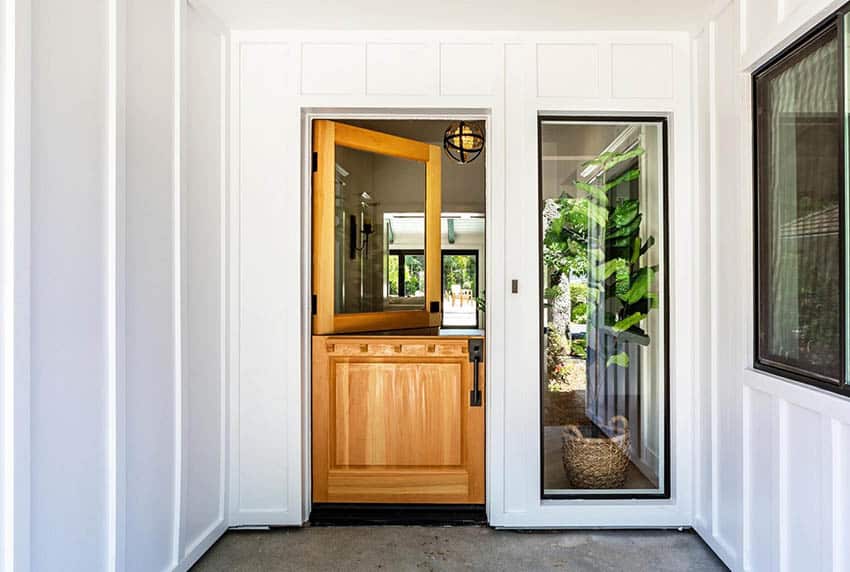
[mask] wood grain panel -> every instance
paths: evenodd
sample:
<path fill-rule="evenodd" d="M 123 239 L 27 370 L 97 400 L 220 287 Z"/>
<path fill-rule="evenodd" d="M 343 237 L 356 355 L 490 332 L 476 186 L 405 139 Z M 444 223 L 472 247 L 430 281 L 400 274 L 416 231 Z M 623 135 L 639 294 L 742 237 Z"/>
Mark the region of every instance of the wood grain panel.
<path fill-rule="evenodd" d="M 321 502 L 484 503 L 484 407 L 470 407 L 469 394 L 473 384 L 473 365 L 469 360 L 467 338 L 372 336 L 313 336 L 313 501 Z M 485 396 L 484 365 L 479 365 L 480 386 Z"/>
<path fill-rule="evenodd" d="M 436 466 L 457 465 L 461 464 L 461 365 L 457 363 L 354 363 L 336 363 L 332 384 L 335 409 L 335 460 L 337 465 L 372 467 L 377 466 Z"/>

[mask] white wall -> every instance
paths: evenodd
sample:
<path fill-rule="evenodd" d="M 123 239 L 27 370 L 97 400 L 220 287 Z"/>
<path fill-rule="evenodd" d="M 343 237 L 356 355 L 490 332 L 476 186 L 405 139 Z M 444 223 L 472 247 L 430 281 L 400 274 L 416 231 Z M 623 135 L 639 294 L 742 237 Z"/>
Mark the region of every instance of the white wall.
<path fill-rule="evenodd" d="M 182 241 L 181 255 L 182 357 L 182 441 L 181 560 L 188 566 L 198 559 L 227 528 L 226 483 L 226 249 L 227 147 L 228 37 L 225 28 L 213 15 L 202 8 L 188 7 L 185 14 L 183 70 L 183 180 L 181 209 Z"/>
<path fill-rule="evenodd" d="M 108 11 L 104 1 L 84 0 L 72 3 L 55 0 L 38 0 L 32 5 L 32 78 L 31 409 L 31 562 L 33 570 L 105 570 L 114 547 L 111 522 L 115 518 L 113 444 L 114 433 L 112 396 L 114 388 L 114 336 L 115 256 L 115 237 L 109 232 L 115 221 L 116 186 L 109 176 L 111 148 L 109 87 L 114 78 L 109 69 Z"/>
<path fill-rule="evenodd" d="M 701 251 L 702 295 L 710 300 L 709 310 L 702 316 L 705 343 L 711 342 L 709 363 L 701 363 L 705 382 L 696 401 L 698 424 L 696 454 L 697 466 L 695 520 L 697 530 L 733 570 L 850 570 L 850 549 L 844 539 L 850 512 L 850 494 L 846 489 L 846 473 L 850 460 L 850 403 L 847 399 L 753 370 L 752 205 L 750 72 L 839 4 L 835 2 L 813 1 L 742 0 L 725 5 L 694 41 L 700 64 L 697 73 L 701 170 L 699 186 L 705 212 L 710 213 L 701 229 L 710 239 L 710 248 Z"/>
<path fill-rule="evenodd" d="M 213 16 L 186 6 L 182 0 L 118 0 L 65 3 L 51 0 L 4 0 L 0 5 L 0 109 L 2 180 L 0 199 L 0 341 L 0 571 L 186 570 L 223 531 L 226 523 L 224 220 L 226 169 L 226 35 Z"/>
<path fill-rule="evenodd" d="M 233 237 L 240 259 L 232 264 L 233 303 L 240 319 L 233 326 L 231 438 L 232 515 L 237 524 L 301 524 L 309 509 L 309 345 L 309 241 L 309 204 L 304 142 L 310 141 L 304 114 L 323 110 L 335 116 L 405 110 L 413 116 L 428 108 L 446 116 L 446 109 L 488 116 L 487 296 L 488 302 L 488 510 L 491 524 L 510 527 L 668 525 L 689 524 L 691 507 L 691 389 L 696 382 L 691 331 L 698 301 L 693 292 L 695 263 L 690 255 L 698 240 L 691 173 L 690 39 L 683 33 L 598 32 L 590 33 L 324 32 L 234 32 L 233 137 Z M 539 486 L 538 305 L 537 114 L 554 112 L 669 115 L 670 121 L 672 308 L 672 390 L 673 499 L 640 505 L 622 501 L 541 502 Z M 518 295 L 506 294 L 511 278 L 520 280 Z"/>
<path fill-rule="evenodd" d="M 178 319 L 175 292 L 176 271 L 175 180 L 177 165 L 175 161 L 175 25 L 173 0 L 128 0 L 126 38 L 126 70 L 125 82 L 126 98 L 126 299 L 126 452 L 125 456 L 126 486 L 126 571 L 165 571 L 178 562 L 177 529 L 179 509 L 179 449 L 175 437 L 180 417 L 178 394 L 174 389 L 179 378 L 175 334 Z"/>

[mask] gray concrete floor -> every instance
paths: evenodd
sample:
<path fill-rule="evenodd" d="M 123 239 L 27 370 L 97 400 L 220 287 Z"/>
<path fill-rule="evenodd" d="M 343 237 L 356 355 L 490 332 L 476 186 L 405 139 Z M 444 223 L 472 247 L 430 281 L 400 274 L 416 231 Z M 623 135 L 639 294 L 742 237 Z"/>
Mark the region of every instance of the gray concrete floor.
<path fill-rule="evenodd" d="M 727 570 L 695 533 L 671 531 L 542 531 L 533 532 L 499 531 L 480 526 L 450 527 L 389 526 L 365 527 L 317 527 L 278 529 L 267 531 L 230 531 L 192 569 L 196 572 L 233 571 L 253 572 L 278 571 L 350 571 L 371 570 L 394 571 L 585 571 L 674 572 Z"/>

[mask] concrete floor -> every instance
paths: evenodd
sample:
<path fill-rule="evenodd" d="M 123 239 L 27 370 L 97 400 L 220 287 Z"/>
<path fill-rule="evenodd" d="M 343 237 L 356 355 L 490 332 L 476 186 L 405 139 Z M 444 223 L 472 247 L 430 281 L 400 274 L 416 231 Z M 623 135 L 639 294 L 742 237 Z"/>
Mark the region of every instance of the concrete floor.
<path fill-rule="evenodd" d="M 530 532 L 500 531 L 478 526 L 450 527 L 389 526 L 365 527 L 319 527 L 274 529 L 270 531 L 230 531 L 191 569 L 196 572 L 233 571 L 253 572 L 278 571 L 349 571 L 372 570 L 395 571 L 540 571 L 544 570 L 581 571 L 677 572 L 727 570 L 696 534 L 689 532 L 663 531 L 547 531 Z"/>

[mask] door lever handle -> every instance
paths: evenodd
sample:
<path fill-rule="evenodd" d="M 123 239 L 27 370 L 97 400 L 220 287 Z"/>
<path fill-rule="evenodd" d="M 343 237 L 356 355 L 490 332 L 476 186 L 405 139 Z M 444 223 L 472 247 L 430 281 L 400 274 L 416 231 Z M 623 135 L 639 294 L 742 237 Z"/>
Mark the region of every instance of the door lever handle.
<path fill-rule="evenodd" d="M 468 344 L 469 352 L 469 358 L 473 365 L 473 387 L 470 393 L 470 407 L 480 407 L 482 404 L 482 393 L 480 389 L 479 370 L 483 355 L 483 340 L 479 339 L 470 339 Z"/>

